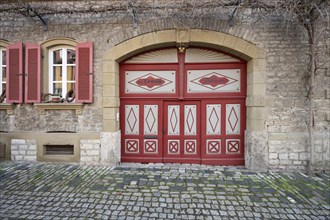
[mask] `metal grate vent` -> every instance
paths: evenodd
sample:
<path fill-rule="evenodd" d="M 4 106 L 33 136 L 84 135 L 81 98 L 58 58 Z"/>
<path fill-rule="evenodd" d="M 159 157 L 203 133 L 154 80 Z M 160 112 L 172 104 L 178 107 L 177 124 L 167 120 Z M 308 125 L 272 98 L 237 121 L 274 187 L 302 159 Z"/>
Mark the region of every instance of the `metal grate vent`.
<path fill-rule="evenodd" d="M 47 155 L 74 155 L 74 145 L 64 144 L 66 145 L 60 145 L 46 144 L 48 145 L 44 145 L 44 154 Z"/>

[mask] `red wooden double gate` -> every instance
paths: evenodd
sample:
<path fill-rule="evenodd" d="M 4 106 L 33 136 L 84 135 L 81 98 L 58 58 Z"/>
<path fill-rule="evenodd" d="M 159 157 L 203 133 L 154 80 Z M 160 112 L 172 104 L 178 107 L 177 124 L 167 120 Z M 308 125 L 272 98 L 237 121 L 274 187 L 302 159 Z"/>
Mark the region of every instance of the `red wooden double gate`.
<path fill-rule="evenodd" d="M 246 90 L 246 63 L 229 55 L 199 48 L 188 48 L 185 52 L 181 53 L 174 48 L 170 48 L 142 54 L 132 58 L 121 64 L 120 70 L 121 98 L 120 122 L 122 133 L 122 145 L 121 150 L 123 162 L 154 162 L 177 163 L 194 163 L 228 165 L 244 165 L 244 138 L 246 110 L 245 104 Z"/>

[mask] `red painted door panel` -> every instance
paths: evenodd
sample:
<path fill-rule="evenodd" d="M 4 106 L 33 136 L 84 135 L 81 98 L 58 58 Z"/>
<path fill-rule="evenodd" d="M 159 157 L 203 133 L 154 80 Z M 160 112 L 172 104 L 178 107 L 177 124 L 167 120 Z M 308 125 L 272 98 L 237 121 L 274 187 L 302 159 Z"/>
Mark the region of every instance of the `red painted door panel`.
<path fill-rule="evenodd" d="M 244 165 L 244 138 L 246 115 L 245 101 L 246 97 L 246 62 L 222 53 L 200 48 L 187 48 L 184 53 L 172 48 L 144 53 L 121 64 L 120 69 L 120 78 L 122 149 L 122 161 L 135 162 L 193 163 L 220 165 Z"/>
<path fill-rule="evenodd" d="M 163 146 L 164 146 L 163 151 L 163 162 L 184 163 L 201 163 L 200 152 L 200 101 L 165 101 L 164 104 L 164 127 L 163 131 L 164 135 Z"/>
<path fill-rule="evenodd" d="M 203 122 L 201 127 L 202 131 L 202 139 L 201 144 L 202 148 L 201 152 L 203 164 L 224 165 L 244 165 L 244 142 L 245 120 L 245 99 L 231 99 L 217 100 L 209 99 L 207 100 L 203 100 L 201 110 L 202 113 L 201 120 Z"/>
<path fill-rule="evenodd" d="M 121 150 L 123 162 L 162 162 L 162 120 L 158 120 L 162 117 L 162 101 L 144 101 L 122 101 L 121 104 L 123 106 L 120 113 L 124 120 L 121 120 L 121 127 L 125 129 L 122 130 L 122 146 Z"/>

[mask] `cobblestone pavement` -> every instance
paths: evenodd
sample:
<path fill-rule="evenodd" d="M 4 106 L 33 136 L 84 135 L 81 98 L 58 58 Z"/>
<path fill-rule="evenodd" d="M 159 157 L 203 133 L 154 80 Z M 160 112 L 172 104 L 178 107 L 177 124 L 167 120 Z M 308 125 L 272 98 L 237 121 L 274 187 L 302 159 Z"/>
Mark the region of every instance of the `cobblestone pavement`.
<path fill-rule="evenodd" d="M 330 219 L 330 180 L 328 175 L 323 175 L 312 177 L 299 173 L 253 172 L 241 168 L 195 165 L 143 164 L 124 164 L 112 167 L 104 166 L 86 166 L 67 164 L 26 163 L 0 163 L 0 219 L 300 219 Z"/>

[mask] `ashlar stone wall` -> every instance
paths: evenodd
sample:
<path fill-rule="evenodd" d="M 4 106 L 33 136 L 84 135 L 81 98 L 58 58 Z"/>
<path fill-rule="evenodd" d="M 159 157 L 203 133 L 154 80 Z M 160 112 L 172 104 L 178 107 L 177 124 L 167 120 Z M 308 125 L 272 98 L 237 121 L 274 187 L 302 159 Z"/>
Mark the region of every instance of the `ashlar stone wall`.
<path fill-rule="evenodd" d="M 267 31 L 267 35 L 261 35 L 265 42 L 269 39 L 268 45 L 263 45 L 267 50 L 267 95 L 272 98 L 269 104 L 267 114 L 266 127 L 268 135 L 269 155 L 269 169 L 306 170 L 311 158 L 310 150 L 308 141 L 309 101 L 307 97 L 308 88 L 306 75 L 309 61 L 305 30 L 298 26 L 292 26 L 292 29 L 285 30 L 281 25 L 276 23 L 269 23 Z M 330 170 L 330 148 L 329 144 L 330 136 L 330 122 L 327 116 L 330 111 L 330 99 L 326 97 L 326 92 L 330 84 L 329 62 L 327 62 L 329 42 L 321 40 L 318 46 L 318 65 L 319 69 L 316 75 L 315 108 L 315 124 L 314 135 L 315 143 L 314 155 L 315 165 L 320 170 Z M 329 32 L 325 32 L 325 37 L 329 36 Z"/>
<path fill-rule="evenodd" d="M 100 140 L 80 140 L 80 163 L 83 164 L 99 164 L 100 160 Z"/>
<path fill-rule="evenodd" d="M 11 160 L 14 161 L 19 162 L 23 161 L 36 162 L 37 160 L 37 144 L 35 139 L 26 139 L 28 140 L 20 139 L 12 139 L 11 142 Z"/>

